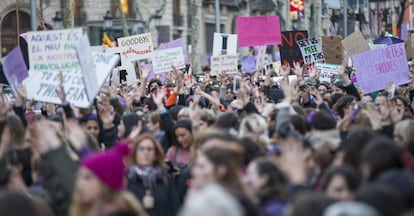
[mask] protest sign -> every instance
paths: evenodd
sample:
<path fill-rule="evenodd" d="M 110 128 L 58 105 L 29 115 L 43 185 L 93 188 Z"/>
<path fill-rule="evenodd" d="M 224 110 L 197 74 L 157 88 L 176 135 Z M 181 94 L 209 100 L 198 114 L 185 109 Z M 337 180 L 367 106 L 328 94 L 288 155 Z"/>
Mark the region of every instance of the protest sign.
<path fill-rule="evenodd" d="M 278 74 L 280 73 L 281 65 L 281 61 L 275 61 L 277 62 L 272 62 L 272 64 L 273 68 L 277 75 Z"/>
<path fill-rule="evenodd" d="M 413 57 L 414 59 L 414 34 L 409 34 L 408 38 L 405 42 L 405 48 L 407 57 L 412 59 Z"/>
<path fill-rule="evenodd" d="M 22 83 L 24 79 L 28 78 L 28 72 L 26 64 L 24 60 L 23 55 L 19 46 L 13 49 L 3 60 L 2 65 L 3 63 L 3 68 L 4 74 L 14 95 L 17 96 L 18 94 L 18 85 Z"/>
<path fill-rule="evenodd" d="M 174 48 L 162 50 L 157 50 L 154 57 L 153 61 L 153 65 L 155 74 L 169 72 L 172 70 L 171 66 L 173 65 L 178 69 L 186 68 L 185 67 L 185 59 L 183 53 L 183 51 L 181 47 L 176 47 L 178 48 Z"/>
<path fill-rule="evenodd" d="M 288 81 L 289 85 L 291 85 L 295 82 L 297 81 L 297 75 L 289 75 L 288 77 Z M 278 77 L 274 77 L 272 78 L 274 82 L 278 83 L 278 85 L 280 85 L 283 79 L 283 76 L 276 76 Z"/>
<path fill-rule="evenodd" d="M 184 41 L 183 43 L 182 38 L 178 38 L 178 39 L 171 41 L 167 43 L 164 43 L 159 46 L 157 50 L 161 50 L 173 48 L 181 47 L 183 51 L 185 59 L 187 59 L 188 55 L 186 48 L 184 45 Z"/>
<path fill-rule="evenodd" d="M 305 39 L 297 41 L 297 43 L 301 51 L 305 65 L 313 62 L 320 62 L 325 60 L 324 54 L 322 50 L 321 44 L 319 40 L 315 38 L 307 38 L 309 39 Z"/>
<path fill-rule="evenodd" d="M 219 74 L 224 71 L 228 74 L 238 74 L 238 54 L 233 54 L 229 55 L 211 56 L 211 70 L 210 75 L 215 76 Z"/>
<path fill-rule="evenodd" d="M 331 77 L 338 74 L 338 72 L 340 65 L 335 64 L 323 63 L 315 63 L 315 67 L 320 71 L 319 81 L 322 82 L 326 82 L 330 83 L 331 81 Z"/>
<path fill-rule="evenodd" d="M 77 52 L 80 62 L 83 76 L 85 84 L 88 100 L 91 101 L 95 97 L 99 90 L 99 86 L 97 82 L 97 78 L 94 65 L 92 53 L 88 36 L 86 34 L 81 37 L 81 38 L 77 44 L 76 43 L 76 48 Z"/>
<path fill-rule="evenodd" d="M 242 71 L 245 73 L 249 74 L 253 73 L 257 70 L 256 67 L 256 57 L 254 56 L 248 55 L 250 56 L 245 56 L 241 59 L 241 63 Z"/>
<path fill-rule="evenodd" d="M 302 63 L 301 64 L 302 66 L 303 62 L 303 58 L 299 47 L 296 41 L 302 40 L 308 38 L 308 32 L 306 31 L 285 31 L 283 32 L 282 33 L 282 43 L 279 47 L 280 54 L 280 58 L 283 66 L 284 65 L 289 64 L 292 69 L 294 67 L 293 63 L 298 62 Z"/>
<path fill-rule="evenodd" d="M 237 17 L 236 22 L 239 47 L 257 46 L 281 44 L 281 39 L 280 22 L 278 16 L 256 16 L 254 17 Z"/>
<path fill-rule="evenodd" d="M 362 33 L 358 30 L 357 30 L 341 41 L 342 44 L 344 48 L 348 53 L 348 54 L 352 56 L 357 54 L 363 52 L 370 50 L 370 48 Z"/>
<path fill-rule="evenodd" d="M 121 58 L 122 67 L 120 68 L 127 70 L 127 81 L 130 83 L 136 80 L 137 78 L 135 71 L 135 66 L 134 62 L 143 59 L 154 58 L 154 49 L 151 34 L 149 33 L 145 33 L 143 34 L 136 35 L 125 37 L 119 38 L 117 39 L 118 43 L 118 47 Z"/>
<path fill-rule="evenodd" d="M 406 41 L 408 38 L 408 24 L 402 24 L 401 27 L 400 39 Z"/>
<path fill-rule="evenodd" d="M 404 44 L 401 43 L 392 45 L 379 49 L 372 50 L 352 56 L 358 82 L 365 94 L 380 90 L 385 88 L 388 82 L 392 81 L 394 84 L 399 85 L 407 83 L 410 81 L 408 75 L 409 71 L 404 46 Z"/>
<path fill-rule="evenodd" d="M 335 35 L 337 36 L 322 36 L 322 49 L 324 53 L 325 57 L 325 62 L 333 64 L 340 64 L 342 63 L 343 55 L 343 48 L 341 43 L 342 39 L 342 36 Z"/>
<path fill-rule="evenodd" d="M 214 33 L 213 47 L 213 51 L 212 55 L 214 56 L 230 54 L 237 54 L 237 35 L 235 34 L 230 34 Z"/>
<path fill-rule="evenodd" d="M 259 46 L 257 50 L 256 63 L 255 69 L 258 70 L 263 68 L 265 64 L 266 65 L 267 65 L 266 58 L 266 46 Z"/>

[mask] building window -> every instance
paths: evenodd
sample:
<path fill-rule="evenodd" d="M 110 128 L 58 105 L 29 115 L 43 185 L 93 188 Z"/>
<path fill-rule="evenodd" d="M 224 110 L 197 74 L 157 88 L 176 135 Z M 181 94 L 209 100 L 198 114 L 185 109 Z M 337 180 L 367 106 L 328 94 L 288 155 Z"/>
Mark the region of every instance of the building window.
<path fill-rule="evenodd" d="M 215 23 L 207 23 L 205 24 L 206 34 L 206 47 L 207 53 L 212 53 L 213 43 L 214 34 L 215 30 Z M 223 32 L 224 32 L 225 27 L 222 23 L 220 26 L 220 31 Z"/>

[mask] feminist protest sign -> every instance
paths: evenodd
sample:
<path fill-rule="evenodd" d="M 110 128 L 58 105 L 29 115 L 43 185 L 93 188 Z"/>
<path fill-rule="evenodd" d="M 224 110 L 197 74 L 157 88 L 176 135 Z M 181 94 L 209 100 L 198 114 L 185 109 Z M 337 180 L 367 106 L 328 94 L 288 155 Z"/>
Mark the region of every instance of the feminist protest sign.
<path fill-rule="evenodd" d="M 334 64 L 325 63 L 321 63 L 317 62 L 319 63 L 315 63 L 316 68 L 320 71 L 319 81 L 322 82 L 326 82 L 330 83 L 331 81 L 331 77 L 338 74 L 338 72 L 340 65 Z"/>
<path fill-rule="evenodd" d="M 324 53 L 325 57 L 325 61 L 328 63 L 335 64 L 340 64 L 342 63 L 343 55 L 343 47 L 341 43 L 342 39 L 342 37 L 337 35 L 335 36 L 322 36 L 322 49 Z"/>
<path fill-rule="evenodd" d="M 308 38 L 308 32 L 306 31 L 286 31 L 282 32 L 282 43 L 279 47 L 280 55 L 281 60 L 283 65 L 289 64 L 292 69 L 294 67 L 293 63 L 297 62 L 301 62 L 302 65 L 303 63 L 303 58 L 300 49 L 297 44 L 296 41 L 302 40 Z"/>
<path fill-rule="evenodd" d="M 309 39 L 305 39 L 297 41 L 297 43 L 301 51 L 305 65 L 313 62 L 320 62 L 325 60 L 320 41 L 318 39 L 314 38 L 307 38 Z"/>
<path fill-rule="evenodd" d="M 119 38 L 117 39 L 119 47 L 119 52 L 121 57 L 121 61 L 123 68 L 127 70 L 127 81 L 132 82 L 137 79 L 135 71 L 135 67 L 134 62 L 143 59 L 153 58 L 154 54 L 154 49 L 151 34 L 149 33 L 142 34 L 131 36 Z"/>
<path fill-rule="evenodd" d="M 254 17 L 239 17 L 236 19 L 239 47 L 257 46 L 281 44 L 281 39 L 280 22 L 278 16 L 256 16 Z"/>
<path fill-rule="evenodd" d="M 211 56 L 211 70 L 210 75 L 215 76 L 219 74 L 224 71 L 228 74 L 237 74 L 238 72 L 238 54 L 233 54 L 229 55 Z"/>
<path fill-rule="evenodd" d="M 23 82 L 23 80 L 27 78 L 28 76 L 28 71 L 20 47 L 15 47 L 3 60 L 3 68 L 4 74 L 12 90 L 14 95 L 17 96 L 17 89 L 19 84 Z"/>
<path fill-rule="evenodd" d="M 404 45 L 405 44 L 400 43 L 398 44 L 392 45 L 379 49 L 372 50 L 358 54 L 353 56 L 353 61 L 356 72 L 356 75 L 358 82 L 365 93 L 369 93 L 383 89 L 391 80 L 394 84 L 399 85 L 404 84 L 409 82 L 408 72 L 409 72 Z"/>
<path fill-rule="evenodd" d="M 162 50 L 157 50 L 154 57 L 153 61 L 153 65 L 155 74 L 169 72 L 172 70 L 171 67 L 173 64 L 176 68 L 181 69 L 186 67 L 185 62 L 183 51 L 181 47 L 176 47 L 178 48 L 174 48 Z"/>

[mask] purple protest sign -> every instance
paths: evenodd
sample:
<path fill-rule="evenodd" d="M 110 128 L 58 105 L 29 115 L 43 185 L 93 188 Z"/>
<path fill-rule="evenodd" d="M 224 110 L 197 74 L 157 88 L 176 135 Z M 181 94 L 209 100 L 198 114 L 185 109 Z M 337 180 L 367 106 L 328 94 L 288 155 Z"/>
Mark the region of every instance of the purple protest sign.
<path fill-rule="evenodd" d="M 398 43 L 400 44 L 390 45 L 383 48 L 367 51 L 353 56 L 353 61 L 356 72 L 356 77 L 365 94 L 384 89 L 389 81 L 391 81 L 398 86 L 410 82 L 408 75 L 409 71 L 404 45 L 404 43 Z"/>
<path fill-rule="evenodd" d="M 244 56 L 241 61 L 242 68 L 245 73 L 250 74 L 255 72 L 256 70 L 256 58 L 253 56 Z"/>
<path fill-rule="evenodd" d="M 19 84 L 23 82 L 23 80 L 27 78 L 29 76 L 28 72 L 27 67 L 24 60 L 23 55 L 19 46 L 17 46 L 4 58 L 3 62 L 3 66 L 4 74 L 9 83 L 9 84 L 12 89 L 14 94 L 17 96 L 17 89 Z"/>
<path fill-rule="evenodd" d="M 401 27 L 400 39 L 406 41 L 408 38 L 408 24 L 402 24 Z"/>
<path fill-rule="evenodd" d="M 184 57 L 187 58 L 187 52 L 185 46 L 182 44 L 184 44 L 182 40 L 182 38 L 180 38 L 175 40 L 174 40 L 167 43 L 164 43 L 159 46 L 157 50 L 171 49 L 172 48 L 182 47 L 183 53 L 184 53 Z"/>

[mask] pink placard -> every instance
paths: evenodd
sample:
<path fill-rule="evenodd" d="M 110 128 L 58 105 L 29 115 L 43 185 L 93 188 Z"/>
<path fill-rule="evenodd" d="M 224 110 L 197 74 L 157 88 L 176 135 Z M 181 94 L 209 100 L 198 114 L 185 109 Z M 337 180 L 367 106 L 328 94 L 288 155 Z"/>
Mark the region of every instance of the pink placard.
<path fill-rule="evenodd" d="M 358 82 L 365 94 L 384 89 L 389 81 L 391 81 L 398 86 L 410 82 L 408 74 L 409 70 L 404 46 L 403 42 L 398 44 L 392 45 L 382 48 L 368 51 L 355 55 L 352 57 Z"/>
<path fill-rule="evenodd" d="M 236 21 L 237 27 L 238 39 L 238 43 L 239 47 L 259 46 L 270 45 L 281 44 L 281 34 L 279 16 L 256 16 L 254 17 L 238 17 Z"/>

